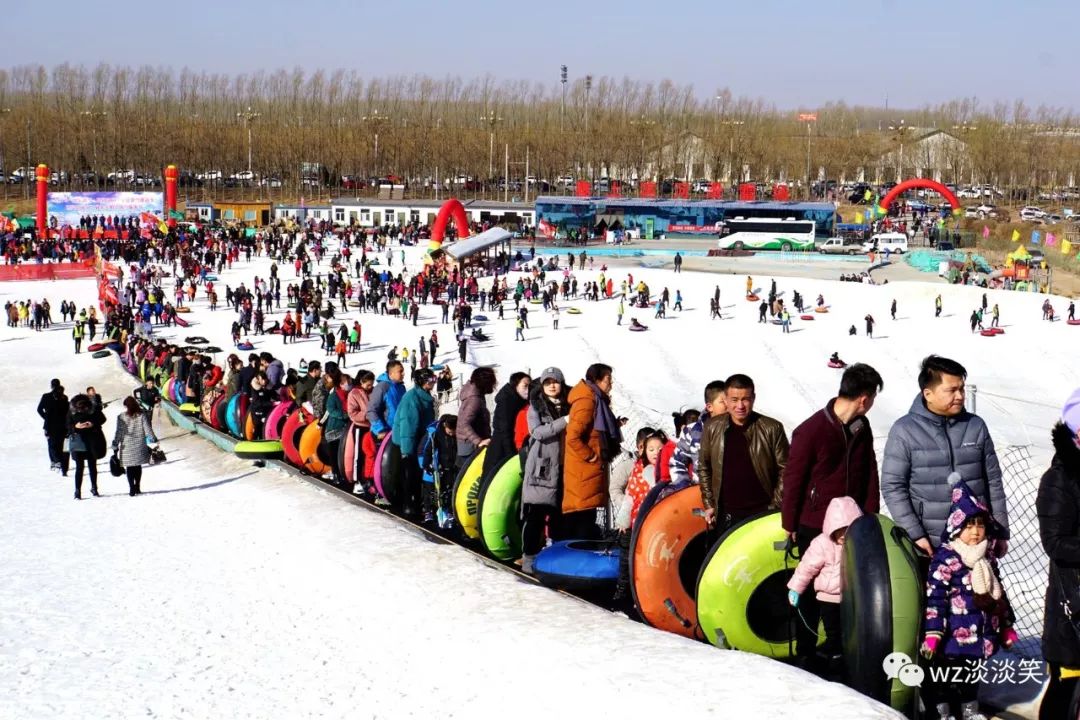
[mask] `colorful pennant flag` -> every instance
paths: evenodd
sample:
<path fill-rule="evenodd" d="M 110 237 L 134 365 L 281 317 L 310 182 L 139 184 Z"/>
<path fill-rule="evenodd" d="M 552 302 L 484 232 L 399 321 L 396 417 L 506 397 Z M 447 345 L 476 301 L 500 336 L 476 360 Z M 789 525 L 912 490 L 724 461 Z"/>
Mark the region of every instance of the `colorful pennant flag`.
<path fill-rule="evenodd" d="M 990 229 L 985 224 L 982 231 L 982 236 L 984 239 L 989 238 L 990 234 Z"/>
<path fill-rule="evenodd" d="M 872 199 L 873 195 L 870 189 L 866 189 L 864 192 L 864 201 L 868 202 Z"/>
<path fill-rule="evenodd" d="M 1057 240 L 1056 236 L 1052 233 L 1048 231 L 1046 239 L 1046 246 L 1051 247 L 1056 245 L 1056 240 Z"/>
<path fill-rule="evenodd" d="M 1072 247 L 1072 243 L 1067 240 L 1063 240 L 1061 246 L 1061 250 L 1062 254 L 1067 255 L 1071 252 Z"/>
<path fill-rule="evenodd" d="M 1041 233 L 1037 230 L 1033 230 L 1031 236 L 1031 244 L 1038 245 L 1040 241 Z"/>
<path fill-rule="evenodd" d="M 864 223 L 864 216 L 862 212 L 856 212 L 855 219 L 855 224 L 860 224 L 860 225 Z"/>
<path fill-rule="evenodd" d="M 1016 229 L 1012 230 L 1011 239 L 1014 242 L 1019 242 L 1021 237 L 1019 231 Z"/>

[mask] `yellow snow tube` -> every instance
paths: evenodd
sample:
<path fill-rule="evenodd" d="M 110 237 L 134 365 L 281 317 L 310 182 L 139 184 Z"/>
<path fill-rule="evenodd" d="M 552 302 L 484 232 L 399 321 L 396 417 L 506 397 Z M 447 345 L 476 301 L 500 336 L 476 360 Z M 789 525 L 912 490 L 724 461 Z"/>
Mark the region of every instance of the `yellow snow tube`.
<path fill-rule="evenodd" d="M 483 465 L 487 447 L 481 449 L 459 473 L 453 491 L 453 497 L 455 517 L 463 532 L 469 539 L 480 539 L 480 534 L 478 524 L 479 498 Z"/>

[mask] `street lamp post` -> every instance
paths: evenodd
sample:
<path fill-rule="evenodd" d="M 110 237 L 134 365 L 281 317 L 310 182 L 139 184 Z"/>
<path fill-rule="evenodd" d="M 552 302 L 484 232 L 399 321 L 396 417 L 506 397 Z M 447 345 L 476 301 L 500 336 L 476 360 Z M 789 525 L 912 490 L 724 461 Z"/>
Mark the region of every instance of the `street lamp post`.
<path fill-rule="evenodd" d="M 244 120 L 246 126 L 248 139 L 247 154 L 247 166 L 248 180 L 253 179 L 252 168 L 252 136 L 251 121 L 259 117 L 261 113 L 253 112 L 249 105 L 245 112 L 236 112 L 236 118 Z"/>
<path fill-rule="evenodd" d="M 96 146 L 96 118 L 102 118 L 108 115 L 107 111 L 101 111 L 87 110 L 80 113 L 83 116 L 88 118 L 91 124 L 92 136 L 92 147 L 94 167 L 95 176 L 98 169 L 98 160 Z"/>
<path fill-rule="evenodd" d="M 480 120 L 489 125 L 489 169 L 487 181 L 484 184 L 484 197 L 487 198 L 487 187 L 493 177 L 493 159 L 494 137 L 494 128 L 496 123 L 503 119 L 492 112 L 480 117 Z M 508 180 L 506 177 L 504 180 Z"/>
<path fill-rule="evenodd" d="M 373 123 L 375 128 L 374 137 L 374 165 L 373 169 L 376 175 L 379 175 L 378 166 L 379 142 L 378 129 L 380 123 L 390 120 L 389 116 L 380 115 L 378 109 L 375 109 L 371 115 L 362 117 L 363 121 Z"/>
<path fill-rule="evenodd" d="M 585 80 L 586 99 L 585 110 L 585 124 L 585 165 L 588 172 L 590 181 L 591 181 L 593 176 L 589 158 L 590 152 L 589 129 L 589 120 L 590 98 L 592 83 L 592 75 L 586 75 Z"/>
<path fill-rule="evenodd" d="M 568 77 L 568 70 L 565 64 L 561 65 L 560 78 L 562 89 L 562 95 L 560 121 L 560 132 L 564 131 L 565 110 L 566 98 L 566 88 Z"/>
<path fill-rule="evenodd" d="M 806 123 L 807 133 L 806 192 L 806 196 L 809 201 L 811 195 L 811 124 L 817 121 L 817 113 L 800 113 L 799 120 Z"/>

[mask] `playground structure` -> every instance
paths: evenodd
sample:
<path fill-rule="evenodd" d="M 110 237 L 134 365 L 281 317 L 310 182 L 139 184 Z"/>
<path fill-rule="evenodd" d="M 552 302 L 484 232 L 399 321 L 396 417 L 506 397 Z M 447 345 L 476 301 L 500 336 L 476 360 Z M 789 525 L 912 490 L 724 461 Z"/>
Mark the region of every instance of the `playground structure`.
<path fill-rule="evenodd" d="M 46 164 L 39 164 L 36 168 L 35 176 L 36 188 L 36 228 L 39 237 L 47 237 L 50 232 L 48 213 L 49 180 L 50 176 L 49 169 Z M 167 219 L 170 213 L 176 211 L 177 197 L 178 168 L 174 165 L 168 165 L 163 171 L 164 185 L 164 201 L 163 214 Z"/>

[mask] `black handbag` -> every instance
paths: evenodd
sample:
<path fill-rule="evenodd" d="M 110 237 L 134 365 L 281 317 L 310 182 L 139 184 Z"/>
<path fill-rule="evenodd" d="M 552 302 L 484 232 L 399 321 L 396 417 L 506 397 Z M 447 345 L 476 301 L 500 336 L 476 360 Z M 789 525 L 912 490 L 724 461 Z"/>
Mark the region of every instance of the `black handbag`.
<path fill-rule="evenodd" d="M 150 462 L 154 465 L 164 463 L 166 460 L 166 454 L 159 448 L 150 448 Z"/>
<path fill-rule="evenodd" d="M 114 453 L 110 458 L 109 463 L 110 474 L 116 478 L 125 474 L 125 469 L 118 455 Z"/>

